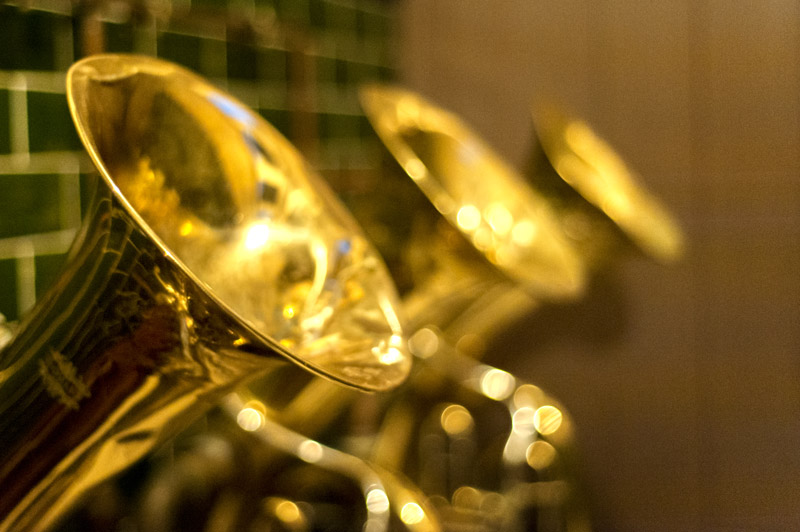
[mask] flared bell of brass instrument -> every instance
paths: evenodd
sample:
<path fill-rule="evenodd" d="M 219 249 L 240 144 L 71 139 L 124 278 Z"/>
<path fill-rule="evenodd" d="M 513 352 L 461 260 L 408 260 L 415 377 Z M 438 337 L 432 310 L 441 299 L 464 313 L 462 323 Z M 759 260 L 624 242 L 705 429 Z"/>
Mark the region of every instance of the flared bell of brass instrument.
<path fill-rule="evenodd" d="M 492 264 L 514 282 L 524 287 L 538 298 L 559 299 L 575 297 L 583 290 L 585 275 L 583 263 L 564 236 L 547 202 L 525 183 L 523 178 L 498 156 L 456 116 L 432 104 L 416 93 L 398 87 L 383 85 L 367 85 L 360 92 L 362 107 L 380 138 L 401 166 L 427 197 L 439 213 L 455 228 Z"/>
<path fill-rule="evenodd" d="M 647 255 L 661 262 L 671 262 L 682 256 L 684 244 L 682 232 L 675 220 L 661 203 L 642 186 L 641 180 L 609 144 L 599 137 L 587 123 L 571 116 L 552 102 L 539 98 L 532 107 L 535 132 L 533 161 L 529 174 L 534 185 L 557 209 L 564 231 L 593 268 L 606 261 L 621 241 L 631 242 Z"/>
<path fill-rule="evenodd" d="M 363 390 L 385 390 L 401 383 L 409 369 L 392 283 L 381 261 L 341 205 L 307 167 L 298 153 L 278 132 L 231 97 L 176 65 L 145 57 L 108 55 L 90 57 L 74 65 L 67 76 L 69 105 L 82 140 L 100 174 L 96 193 L 60 278 L 24 320 L 0 356 L 0 530 L 46 529 L 87 489 L 139 459 L 215 404 L 224 393 L 257 376 L 274 373 L 272 395 L 282 404 L 311 373 Z"/>

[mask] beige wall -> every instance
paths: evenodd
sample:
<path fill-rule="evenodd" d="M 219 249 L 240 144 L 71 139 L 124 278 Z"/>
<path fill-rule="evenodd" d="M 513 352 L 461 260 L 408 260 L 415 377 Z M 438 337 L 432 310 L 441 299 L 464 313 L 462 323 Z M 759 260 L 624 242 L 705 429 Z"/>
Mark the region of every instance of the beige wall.
<path fill-rule="evenodd" d="M 620 260 L 579 305 L 534 314 L 499 340 L 495 359 L 554 393 L 569 406 L 581 430 L 586 478 L 592 493 L 598 530 L 800 530 L 800 169 L 800 6 L 797 1 L 644 0 L 407 0 L 400 5 L 402 23 L 400 57 L 404 82 L 463 116 L 514 164 L 523 165 L 531 138 L 528 102 L 535 90 L 552 93 L 592 123 L 643 176 L 643 181 L 681 220 L 690 245 L 682 263 L 668 268 L 637 257 Z"/>

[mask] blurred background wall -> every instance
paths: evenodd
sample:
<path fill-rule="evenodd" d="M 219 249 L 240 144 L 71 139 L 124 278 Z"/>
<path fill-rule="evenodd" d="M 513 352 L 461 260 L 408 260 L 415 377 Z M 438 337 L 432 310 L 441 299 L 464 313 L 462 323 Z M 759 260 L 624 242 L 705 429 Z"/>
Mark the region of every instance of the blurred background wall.
<path fill-rule="evenodd" d="M 577 306 L 546 310 L 520 324 L 493 347 L 505 366 L 555 393 L 572 411 L 578 424 L 597 530 L 795 530 L 800 528 L 800 385 L 800 5 L 794 0 L 739 2 L 732 0 L 578 0 L 544 1 L 407 0 L 402 6 L 400 70 L 405 82 L 463 116 L 518 167 L 524 167 L 532 138 L 528 101 L 538 91 L 552 95 L 588 121 L 641 173 L 643 182 L 678 216 L 686 233 L 689 249 L 677 266 L 661 266 L 636 257 L 620 261 Z"/>
<path fill-rule="evenodd" d="M 800 25 L 800 6 L 796 0 L 767 0 L 749 5 L 733 0 L 563 0 L 558 2 L 525 0 L 315 0 L 92 2 L 49 1 L 0 4 L 0 312 L 16 320 L 54 278 L 78 223 L 86 173 L 91 172 L 70 124 L 63 93 L 63 73 L 74 59 L 98 50 L 148 52 L 183 64 L 212 79 L 264 115 L 296 143 L 351 205 L 370 200 L 380 167 L 381 149 L 358 107 L 354 89 L 363 81 L 397 79 L 462 116 L 511 162 L 523 169 L 532 140 L 529 100 L 537 93 L 552 95 L 589 122 L 641 173 L 643 183 L 677 215 L 687 235 L 687 252 L 680 264 L 664 266 L 635 255 L 621 258 L 595 281 L 585 299 L 567 306 L 543 308 L 502 334 L 491 346 L 490 360 L 549 390 L 570 409 L 577 422 L 596 530 L 791 530 L 800 528 L 800 390 Z"/>

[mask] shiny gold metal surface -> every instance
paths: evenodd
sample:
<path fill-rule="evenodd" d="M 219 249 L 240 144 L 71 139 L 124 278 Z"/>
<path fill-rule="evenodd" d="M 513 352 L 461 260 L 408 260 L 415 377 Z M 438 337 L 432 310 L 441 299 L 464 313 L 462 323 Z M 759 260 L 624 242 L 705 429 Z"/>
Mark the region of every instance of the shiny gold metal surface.
<path fill-rule="evenodd" d="M 510 279 L 527 289 L 538 298 L 553 299 L 578 296 L 583 289 L 585 278 L 583 263 L 562 233 L 559 224 L 546 200 L 529 187 L 521 176 L 508 165 L 456 116 L 432 104 L 416 93 L 395 86 L 371 85 L 362 88 L 360 95 L 364 111 L 383 142 L 405 171 L 421 189 L 439 213 L 471 243 L 487 259 Z M 464 270 L 476 269 L 472 264 Z"/>
<path fill-rule="evenodd" d="M 553 103 L 540 100 L 533 105 L 533 117 L 536 135 L 535 150 L 542 150 L 530 172 L 532 181 L 556 208 L 564 230 L 590 262 L 602 261 L 613 247 L 617 232 L 610 230 L 611 224 L 650 257 L 663 262 L 672 262 L 682 255 L 684 245 L 682 232 L 674 219 L 660 202 L 642 186 L 641 180 L 609 144 L 598 136 L 586 122 L 572 117 Z"/>
<path fill-rule="evenodd" d="M 438 520 L 438 515 L 427 500 L 426 495 L 410 482 L 395 472 L 323 444 L 276 423 L 266 415 L 266 406 L 257 399 L 251 399 L 245 402 L 241 394 L 230 394 L 222 403 L 222 407 L 231 418 L 235 418 L 242 429 L 248 431 L 269 448 L 273 448 L 327 471 L 334 471 L 355 482 L 361 487 L 366 515 L 363 522 L 357 521 L 355 510 L 351 509 L 348 521 L 334 524 L 332 530 L 360 530 L 366 532 L 380 532 L 389 530 L 406 530 L 416 532 L 437 532 L 443 529 Z M 315 530 L 324 528 L 316 525 Z"/>
<path fill-rule="evenodd" d="M 197 285 L 262 342 L 310 369 L 356 387 L 374 390 L 390 388 L 401 382 L 407 372 L 393 285 L 381 261 L 339 202 L 283 136 L 237 101 L 175 65 L 141 57 L 101 56 L 75 65 L 68 80 L 70 102 L 80 135 L 102 175 L 133 219 Z"/>
<path fill-rule="evenodd" d="M 167 448 L 148 457 L 123 476 L 111 479 L 96 487 L 54 531 L 103 532 L 125 528 L 155 532 L 172 532 L 176 530 L 204 530 L 219 532 L 247 530 L 294 531 L 381 532 L 394 531 L 434 532 L 443 530 L 436 511 L 422 492 L 402 476 L 304 436 L 274 422 L 267 413 L 272 409 L 262 401 L 239 394 L 229 394 L 200 422 L 178 435 Z"/>
<path fill-rule="evenodd" d="M 191 73 L 164 61 L 134 56 L 103 55 L 82 60 L 68 72 L 69 106 L 82 140 L 101 176 L 61 277 L 23 321 L 0 356 L 0 530 L 47 529 L 87 490 L 150 452 L 235 387 L 258 376 L 271 375 L 277 405 L 283 403 L 311 373 L 363 390 L 384 390 L 400 384 L 409 368 L 390 279 L 383 265 L 350 218 L 284 137 L 238 102 Z"/>
<path fill-rule="evenodd" d="M 395 394 L 379 430 L 372 460 L 382 465 L 402 470 L 426 492 L 435 495 L 441 518 L 446 524 L 466 512 L 483 521 L 487 530 L 526 530 L 583 532 L 592 529 L 581 473 L 580 453 L 575 436 L 576 426 L 566 408 L 550 394 L 506 371 L 477 361 L 451 346 L 438 328 L 421 328 L 409 341 L 410 349 L 420 360 L 404 389 L 412 389 L 413 393 Z M 408 431 L 407 439 L 418 442 L 416 447 L 399 449 L 391 445 L 391 440 L 401 438 L 400 431 Z"/>
<path fill-rule="evenodd" d="M 582 467 L 575 435 L 576 427 L 566 408 L 545 391 L 501 369 L 477 362 L 452 347 L 437 328 L 421 328 L 409 341 L 410 350 L 418 359 L 409 380 L 390 394 L 360 397 L 319 380 L 306 387 L 287 408 L 271 417 L 314 436 L 316 441 L 359 456 L 378 470 L 399 472 L 422 491 L 429 506 L 425 513 L 447 530 L 478 530 L 511 532 L 529 530 L 583 532 L 592 528 L 581 476 Z M 333 420 L 340 420 L 334 426 L 324 427 Z M 298 444 L 294 453 L 302 452 Z M 323 412 L 316 405 L 327 407 Z"/>
<path fill-rule="evenodd" d="M 401 88 L 370 86 L 361 94 L 364 109 L 387 148 L 450 225 L 450 232 L 431 220 L 413 235 L 409 248 L 437 267 L 426 270 L 412 266 L 411 284 L 402 301 L 409 323 L 411 352 L 420 359 L 409 381 L 389 398 L 368 404 L 320 382 L 310 386 L 277 419 L 313 434 L 322 430 L 321 423 L 349 404 L 355 420 L 346 432 L 360 442 L 352 450 L 386 467 L 404 472 L 430 496 L 446 528 L 498 530 L 590 530 L 591 524 L 582 488 L 573 422 L 565 409 L 543 391 L 497 368 L 475 362 L 501 325 L 534 308 L 539 298 L 559 299 L 568 293 L 564 279 L 578 279 L 586 271 L 597 270 L 616 253 L 625 233 L 647 253 L 661 260 L 675 259 L 680 252 L 680 232 L 658 202 L 641 190 L 623 163 L 582 124 L 539 121 L 539 131 L 546 150 L 532 179 L 542 193 L 534 193 L 455 117 Z M 450 237 L 458 230 L 488 261 L 479 262 Z M 553 259 L 551 243 L 562 243 L 578 267 Z M 530 242 L 528 250 L 506 255 L 508 245 Z M 523 238 L 534 225 L 544 235 L 542 240 Z M 331 408 L 325 415 L 313 416 L 313 404 L 324 404 Z M 550 290 L 520 275 L 520 269 L 550 286 Z M 505 272 L 505 279 L 493 274 L 489 265 Z M 541 205 L 543 224 L 532 212 Z"/>
<path fill-rule="evenodd" d="M 518 414 L 510 399 L 519 383 L 502 370 L 479 365 L 462 352 L 480 356 L 483 350 L 463 339 L 475 338 L 478 345 L 506 322 L 535 307 L 538 298 L 561 299 L 578 295 L 584 281 L 583 262 L 572 249 L 545 202 L 458 121 L 406 92 L 371 87 L 363 93 L 364 107 L 379 132 L 387 119 L 394 128 L 382 137 L 407 172 L 422 169 L 415 179 L 442 216 L 441 203 L 455 205 L 452 225 L 433 222 L 417 231 L 408 251 L 430 256 L 437 267 L 415 270 L 402 302 L 410 329 L 417 332 L 410 347 L 420 362 L 408 383 L 390 396 L 365 398 L 319 380 L 309 383 L 285 408 L 268 414 L 279 423 L 410 477 L 432 501 L 434 511 L 447 529 L 524 530 L 536 525 L 541 530 L 584 530 L 588 521 L 575 472 L 571 421 L 561 407 L 563 426 L 515 433 L 512 419 L 531 414 L 526 426 L 533 427 L 531 405 Z M 401 133 L 397 116 L 408 112 Z M 528 245 L 507 256 L 508 246 Z M 541 407 L 553 402 L 540 392 Z M 479 221 L 470 218 L 471 206 L 478 212 Z M 258 398 L 265 393 L 253 388 Z M 515 261 L 499 264 L 511 256 Z"/>

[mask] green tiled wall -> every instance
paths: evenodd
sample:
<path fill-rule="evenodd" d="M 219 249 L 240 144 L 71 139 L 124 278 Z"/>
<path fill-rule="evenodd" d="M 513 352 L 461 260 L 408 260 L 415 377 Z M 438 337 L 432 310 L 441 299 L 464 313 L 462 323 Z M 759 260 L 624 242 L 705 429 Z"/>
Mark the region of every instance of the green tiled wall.
<path fill-rule="evenodd" d="M 0 34 L 3 40 L 3 52 L 0 56 L 0 70 L 26 70 L 49 71 L 57 69 L 58 48 L 62 43 L 57 42 L 59 36 L 63 34 L 71 25 L 70 17 L 62 14 L 36 10 L 21 10 L 13 6 L 5 5 L 0 7 Z"/>
<path fill-rule="evenodd" d="M 375 137 L 359 108 L 355 92 L 359 82 L 393 78 L 392 44 L 393 8 L 389 0 L 174 0 L 169 9 L 147 13 L 148 2 L 130 2 L 134 9 L 119 9 L 120 3 L 48 0 L 0 1 L 0 224 L 0 312 L 10 320 L 17 320 L 58 274 L 89 194 L 87 184 L 92 167 L 82 149 L 69 116 L 64 91 L 64 73 L 71 63 L 90 52 L 129 52 L 155 55 L 188 66 L 239 97 L 306 151 L 305 155 L 344 197 L 350 195 L 347 187 L 358 186 L 358 177 L 377 171 L 380 164 Z M 98 11 L 96 6 L 107 6 L 110 12 Z"/>
<path fill-rule="evenodd" d="M 60 203 L 58 182 L 59 177 L 53 174 L 37 175 L 0 175 L 0 189 L 2 193 L 0 197 L 0 238 L 24 235 L 30 233 L 42 233 L 60 230 Z"/>
<path fill-rule="evenodd" d="M 3 281 L 0 284 L 0 300 L 3 304 L 3 314 L 9 317 L 15 316 L 19 313 L 18 306 L 17 281 L 16 268 L 18 260 L 12 258 L 0 259 L 0 277 Z"/>
<path fill-rule="evenodd" d="M 10 152 L 10 135 L 9 92 L 8 90 L 0 89 L 0 154 L 6 154 Z"/>
<path fill-rule="evenodd" d="M 32 91 L 27 91 L 28 144 L 30 152 L 65 151 L 81 149 L 81 145 L 65 102 L 64 94 Z"/>

